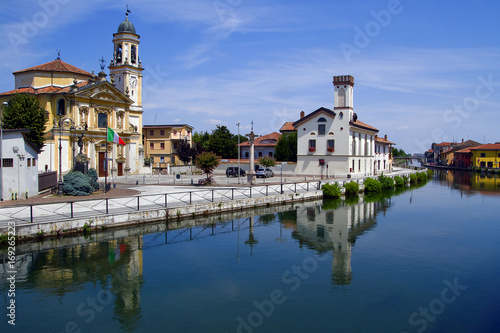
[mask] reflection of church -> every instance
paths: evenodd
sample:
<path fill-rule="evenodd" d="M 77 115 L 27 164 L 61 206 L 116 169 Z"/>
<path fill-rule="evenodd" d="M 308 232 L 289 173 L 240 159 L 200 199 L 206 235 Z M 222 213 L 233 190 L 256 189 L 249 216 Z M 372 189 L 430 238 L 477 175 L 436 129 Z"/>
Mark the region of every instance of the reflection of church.
<path fill-rule="evenodd" d="M 49 295 L 63 296 L 69 293 L 77 292 L 91 281 L 98 290 L 106 290 L 111 292 L 114 302 L 105 306 L 114 307 L 114 316 L 120 323 L 123 330 L 132 331 L 142 315 L 140 305 L 140 293 L 143 283 L 143 262 L 142 235 L 113 241 L 81 245 L 35 253 L 27 273 L 23 278 L 28 287 Z M 83 321 L 86 317 L 79 317 L 84 325 Z M 25 287 L 21 284 L 20 289 Z"/>
<path fill-rule="evenodd" d="M 297 212 L 297 221 L 296 230 L 291 235 L 300 241 L 301 246 L 306 246 L 321 253 L 332 251 L 332 283 L 336 285 L 343 285 L 350 284 L 352 279 L 351 258 L 351 249 L 354 245 L 357 237 L 374 226 L 377 212 L 386 208 L 386 204 L 381 202 L 365 202 L 362 197 L 359 202 L 352 205 L 348 205 L 343 202 L 337 209 L 322 209 L 321 206 L 316 206 L 299 208 Z"/>
<path fill-rule="evenodd" d="M 35 96 L 48 114 L 47 130 L 45 146 L 39 156 L 38 167 L 40 171 L 49 170 L 58 170 L 60 163 L 63 172 L 70 170 L 79 151 L 77 143 L 83 133 L 82 151 L 87 157 L 90 167 L 98 170 L 100 176 L 105 176 L 105 152 L 108 151 L 108 159 L 112 159 L 112 163 L 108 163 L 107 170 L 115 175 L 123 175 L 127 173 L 140 173 L 143 165 L 142 128 L 142 66 L 139 57 L 139 37 L 127 15 L 126 19 L 119 25 L 118 30 L 113 36 L 113 56 L 109 66 L 110 82 L 106 79 L 104 58 L 101 64 L 101 71 L 97 76 L 62 61 L 59 57 L 55 60 L 44 64 L 20 70 L 13 73 L 15 77 L 15 90 L 0 94 L 0 102 L 8 101 L 14 94 L 23 93 Z M 107 127 L 112 128 L 125 141 L 126 146 L 117 145 L 106 141 Z M 59 148 L 60 142 L 62 147 L 62 158 L 59 162 Z"/>

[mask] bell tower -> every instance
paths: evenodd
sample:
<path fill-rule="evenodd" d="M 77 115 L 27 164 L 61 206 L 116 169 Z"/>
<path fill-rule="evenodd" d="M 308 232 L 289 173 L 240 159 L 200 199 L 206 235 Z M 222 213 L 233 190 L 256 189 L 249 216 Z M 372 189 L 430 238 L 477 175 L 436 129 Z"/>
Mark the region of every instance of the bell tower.
<path fill-rule="evenodd" d="M 130 109 L 137 111 L 142 110 L 142 74 L 143 68 L 139 56 L 139 49 L 140 37 L 136 32 L 134 25 L 128 20 L 129 10 L 127 9 L 125 20 L 119 25 L 117 33 L 113 34 L 113 43 L 114 47 L 113 56 L 109 67 L 111 80 L 118 89 L 134 101 Z"/>
<path fill-rule="evenodd" d="M 354 78 L 350 75 L 344 75 L 340 76 L 333 76 L 334 94 L 334 110 L 348 109 L 351 115 L 353 111 L 353 94 Z M 346 110 L 343 111 L 346 112 Z"/>

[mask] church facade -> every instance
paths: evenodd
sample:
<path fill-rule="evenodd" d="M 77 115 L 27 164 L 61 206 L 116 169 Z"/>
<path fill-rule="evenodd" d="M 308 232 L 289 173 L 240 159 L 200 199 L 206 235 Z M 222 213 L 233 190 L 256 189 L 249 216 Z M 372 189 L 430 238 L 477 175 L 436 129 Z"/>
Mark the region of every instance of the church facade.
<path fill-rule="evenodd" d="M 133 25 L 128 19 L 128 12 L 126 18 L 119 26 L 118 31 L 113 36 L 113 56 L 109 67 L 110 81 L 104 71 L 105 65 L 103 60 L 101 66 L 101 72 L 95 75 L 64 62 L 59 58 L 48 63 L 14 72 L 16 89 L 0 94 L 0 102 L 8 101 L 15 94 L 25 93 L 35 96 L 47 113 L 46 137 L 45 144 L 39 156 L 38 167 L 39 171 L 61 171 L 65 173 L 72 170 L 76 156 L 80 152 L 86 155 L 89 168 L 95 168 L 100 176 L 116 176 L 143 173 L 144 151 L 142 144 L 142 66 L 139 57 L 139 37 Z M 107 127 L 111 128 L 126 142 L 125 147 L 107 141 Z"/>

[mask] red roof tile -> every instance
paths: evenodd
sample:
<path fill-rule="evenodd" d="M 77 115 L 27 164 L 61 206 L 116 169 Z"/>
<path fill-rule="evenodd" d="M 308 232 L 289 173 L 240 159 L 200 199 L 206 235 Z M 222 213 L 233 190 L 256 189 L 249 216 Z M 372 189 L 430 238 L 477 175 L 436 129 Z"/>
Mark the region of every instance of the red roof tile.
<path fill-rule="evenodd" d="M 434 145 L 437 146 L 449 146 L 453 144 L 450 142 L 441 142 L 441 143 Z"/>
<path fill-rule="evenodd" d="M 12 73 L 15 74 L 26 72 L 35 71 L 56 72 L 62 72 L 73 73 L 83 75 L 92 76 L 92 74 L 88 72 L 71 65 L 64 62 L 59 59 L 55 60 L 47 63 L 32 67 L 17 71 Z"/>
<path fill-rule="evenodd" d="M 6 92 L 0 94 L 0 96 L 5 96 L 23 93 L 39 95 L 42 94 L 52 94 L 65 93 L 70 92 L 73 85 L 62 87 L 53 86 L 49 86 L 40 88 L 26 87 L 20 88 Z M 86 86 L 88 83 L 88 81 L 81 81 L 76 84 L 76 87 L 79 88 Z"/>
<path fill-rule="evenodd" d="M 376 131 L 378 132 L 379 130 L 374 127 L 371 126 L 367 124 L 356 119 L 356 121 L 351 121 L 350 124 L 354 126 L 371 130 Z"/>
<path fill-rule="evenodd" d="M 274 146 L 277 144 L 275 143 L 261 143 L 261 141 L 270 140 L 274 140 L 277 142 L 281 136 L 281 134 L 276 132 L 273 132 L 273 133 L 258 137 L 254 140 L 254 145 L 257 146 Z M 250 146 L 250 143 L 251 142 L 248 141 L 241 143 L 240 146 Z"/>
<path fill-rule="evenodd" d="M 471 152 L 471 148 L 465 148 L 460 150 L 459 150 L 454 153 L 469 153 Z"/>
<path fill-rule="evenodd" d="M 377 137 L 376 136 L 375 141 L 381 143 L 391 144 L 395 145 L 396 144 L 392 142 L 385 139 L 386 138 Z"/>
<path fill-rule="evenodd" d="M 485 144 L 478 146 L 469 148 L 472 150 L 500 150 L 500 144 Z"/>
<path fill-rule="evenodd" d="M 279 131 L 281 132 L 286 131 L 293 131 L 297 129 L 293 126 L 293 124 L 294 122 L 285 122 L 283 126 L 281 127 Z"/>

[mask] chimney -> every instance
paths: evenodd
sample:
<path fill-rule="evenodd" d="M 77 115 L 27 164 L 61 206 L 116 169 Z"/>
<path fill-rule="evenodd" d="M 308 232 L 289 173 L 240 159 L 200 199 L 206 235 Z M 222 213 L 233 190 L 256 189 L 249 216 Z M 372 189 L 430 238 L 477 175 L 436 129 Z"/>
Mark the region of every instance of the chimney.
<path fill-rule="evenodd" d="M 305 116 L 305 112 L 303 111 L 300 112 L 300 117 L 301 119 Z"/>
<path fill-rule="evenodd" d="M 375 139 L 379 138 L 378 137 L 378 135 L 375 135 Z"/>
<path fill-rule="evenodd" d="M 463 144 L 464 140 L 462 137 L 462 142 Z"/>
<path fill-rule="evenodd" d="M 384 138 L 387 142 L 387 134 L 385 134 Z"/>

